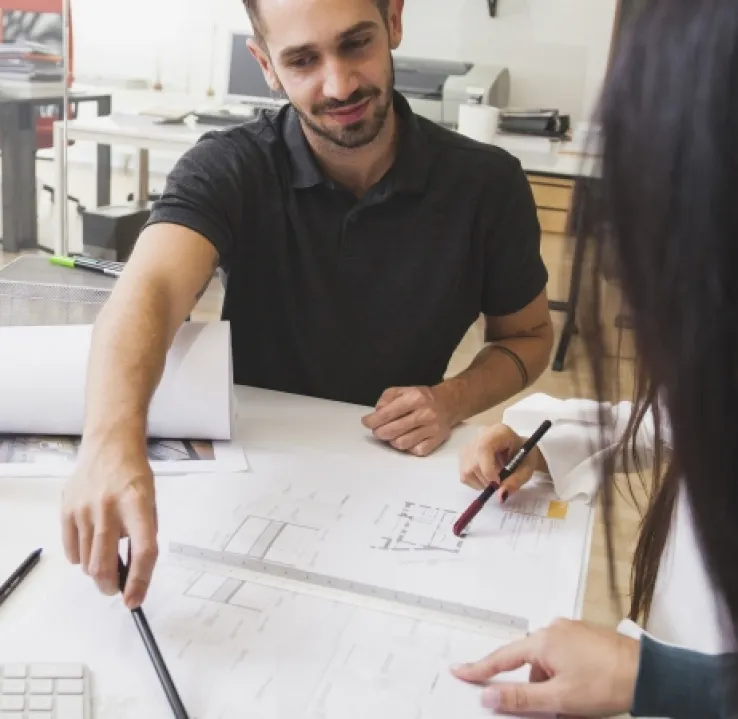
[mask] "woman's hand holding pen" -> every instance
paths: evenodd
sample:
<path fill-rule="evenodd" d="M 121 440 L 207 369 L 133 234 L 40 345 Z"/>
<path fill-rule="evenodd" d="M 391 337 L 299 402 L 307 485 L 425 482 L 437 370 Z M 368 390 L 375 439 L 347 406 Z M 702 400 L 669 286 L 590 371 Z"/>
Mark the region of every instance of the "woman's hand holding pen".
<path fill-rule="evenodd" d="M 476 439 L 463 450 L 461 457 L 461 482 L 473 489 L 481 491 L 491 484 L 499 484 L 499 475 L 504 466 L 522 446 L 525 440 L 504 424 L 498 424 L 482 430 Z M 548 472 L 548 468 L 540 449 L 536 445 L 513 474 L 505 480 L 503 489 L 499 494 L 499 501 L 504 501 L 522 487 L 531 477 L 535 471 Z"/>

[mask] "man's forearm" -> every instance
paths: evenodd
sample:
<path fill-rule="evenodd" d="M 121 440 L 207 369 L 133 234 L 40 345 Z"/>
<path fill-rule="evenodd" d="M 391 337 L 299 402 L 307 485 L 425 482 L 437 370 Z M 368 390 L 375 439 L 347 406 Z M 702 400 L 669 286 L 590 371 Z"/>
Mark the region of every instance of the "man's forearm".
<path fill-rule="evenodd" d="M 553 335 L 549 324 L 534 334 L 501 340 L 486 346 L 481 350 L 467 369 L 455 377 L 447 379 L 435 388 L 451 413 L 453 425 L 500 404 L 529 386 L 543 373 L 548 363 L 553 343 Z"/>
<path fill-rule="evenodd" d="M 151 400 L 163 374 L 167 353 L 176 329 L 167 295 L 153 283 L 133 285 L 118 287 L 99 315 L 94 328 L 88 366 L 86 393 L 85 438 L 105 440 L 111 432 L 127 435 L 131 441 L 145 442 L 148 411 Z"/>

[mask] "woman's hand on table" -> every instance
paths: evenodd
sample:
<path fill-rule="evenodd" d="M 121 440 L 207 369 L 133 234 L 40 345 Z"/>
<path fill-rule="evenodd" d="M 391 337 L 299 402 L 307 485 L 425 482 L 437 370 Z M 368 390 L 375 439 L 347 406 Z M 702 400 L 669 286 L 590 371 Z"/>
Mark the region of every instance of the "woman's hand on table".
<path fill-rule="evenodd" d="M 640 643 L 615 631 L 568 620 L 558 620 L 549 627 L 503 647 L 478 662 L 454 667 L 453 674 L 463 681 L 483 685 L 482 704 L 493 711 L 518 714 L 536 714 L 541 713 L 583 717 L 615 716 L 628 713 L 632 706 L 640 658 Z M 497 683 L 492 681 L 498 674 L 516 670 L 530 664 L 530 683 Z"/>

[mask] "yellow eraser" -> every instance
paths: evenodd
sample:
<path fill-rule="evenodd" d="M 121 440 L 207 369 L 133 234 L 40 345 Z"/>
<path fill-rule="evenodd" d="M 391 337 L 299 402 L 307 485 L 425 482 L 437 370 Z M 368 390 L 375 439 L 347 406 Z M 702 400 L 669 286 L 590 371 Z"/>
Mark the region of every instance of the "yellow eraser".
<path fill-rule="evenodd" d="M 553 519 L 565 519 L 568 511 L 568 502 L 560 501 L 550 501 L 548 510 L 547 517 Z"/>

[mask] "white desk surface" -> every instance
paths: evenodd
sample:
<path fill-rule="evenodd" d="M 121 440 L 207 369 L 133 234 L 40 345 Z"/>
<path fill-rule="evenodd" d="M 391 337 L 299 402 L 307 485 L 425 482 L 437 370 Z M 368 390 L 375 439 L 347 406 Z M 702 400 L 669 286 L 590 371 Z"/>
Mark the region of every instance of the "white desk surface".
<path fill-rule="evenodd" d="M 359 421 L 368 408 L 239 386 L 237 392 L 239 410 L 238 433 L 242 437 L 247 455 L 256 460 L 252 471 L 259 472 L 259 462 L 276 463 L 281 454 L 291 454 L 293 463 L 297 453 L 329 452 L 350 456 L 352 463 L 365 461 L 382 467 L 382 472 L 397 473 L 405 471 L 427 473 L 429 483 L 440 480 L 458 484 L 459 451 L 479 430 L 478 426 L 468 425 L 458 428 L 448 443 L 430 457 L 421 459 L 399 453 L 373 440 Z M 0 579 L 8 576 L 34 548 L 43 547 L 44 553 L 40 563 L 0 609 L 0 663 L 8 652 L 18 654 L 17 638 L 13 639 L 13 627 L 18 622 L 33 616 L 33 605 L 48 594 L 58 580 L 70 571 L 61 546 L 59 507 L 62 485 L 60 480 L 2 478 L 0 482 Z M 583 558 L 578 600 L 575 615 L 580 613 L 584 591 L 592 523 L 591 519 L 587 531 L 586 551 Z M 90 592 L 97 592 L 90 579 Z"/>
<path fill-rule="evenodd" d="M 447 471 L 450 481 L 458 482 L 458 458 L 460 449 L 480 430 L 471 424 L 458 428 L 449 441 L 430 457 L 421 459 L 402 454 L 373 439 L 360 420 L 370 409 L 348 404 L 240 386 L 235 389 L 238 401 L 238 435 L 242 437 L 247 457 L 252 450 L 287 451 L 320 451 L 349 455 L 359 463 L 364 458 L 386 457 L 386 465 L 392 469 L 408 464 L 417 466 L 420 462 L 434 472 Z M 62 479 L 44 480 L 2 477 L 0 481 L 0 583 L 32 549 L 43 545 L 45 560 L 0 609 L 0 626 L 13 611 L 22 609 L 24 594 L 43 584 L 43 575 L 62 555 L 58 507 Z M 11 507 L 22 508 L 22 512 L 9 511 Z"/>
<path fill-rule="evenodd" d="M 207 131 L 224 128 L 196 123 L 190 120 L 181 124 L 157 124 L 156 118 L 130 113 L 114 113 L 110 115 L 70 120 L 67 125 L 67 135 L 69 140 L 85 140 L 107 144 L 119 142 L 143 148 L 164 147 L 185 150 L 196 143 L 199 138 Z"/>
<path fill-rule="evenodd" d="M 130 113 L 115 113 L 109 116 L 74 119 L 67 122 L 68 139 L 84 140 L 107 144 L 122 143 L 145 149 L 171 149 L 184 151 L 195 143 L 207 131 L 225 129 L 221 126 L 211 126 L 198 123 L 189 117 L 184 124 L 157 124 L 154 118 Z M 549 142 L 541 138 L 498 135 L 495 139 L 495 144 L 511 153 L 521 161 L 524 171 L 568 179 L 573 179 L 591 171 L 592 158 L 567 151 L 566 143 Z"/>
<path fill-rule="evenodd" d="M 419 458 L 398 452 L 373 438 L 359 421 L 371 408 L 247 387 L 236 387 L 239 408 L 238 431 L 248 456 L 253 452 L 277 456 L 283 452 L 324 452 L 349 456 L 353 462 L 371 461 L 389 472 L 417 471 L 421 467 L 431 483 L 435 477 L 453 483 L 459 483 L 459 452 L 482 429 L 477 425 L 467 424 L 457 428 L 448 442 L 428 458 Z M 26 596 L 43 590 L 45 573 L 59 571 L 59 562 L 65 564 L 60 533 L 59 504 L 62 480 L 0 478 L 0 579 L 9 574 L 33 548 L 44 546 L 44 558 L 41 564 L 0 609 L 0 626 L 23 609 Z M 580 614 L 586 583 L 581 580 L 576 614 Z M 586 577 L 588 551 L 583 559 L 582 580 Z M 470 498 L 464 493 L 464 501 Z"/>

